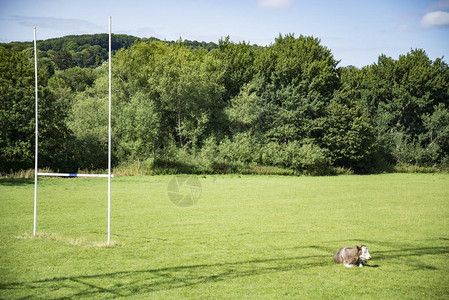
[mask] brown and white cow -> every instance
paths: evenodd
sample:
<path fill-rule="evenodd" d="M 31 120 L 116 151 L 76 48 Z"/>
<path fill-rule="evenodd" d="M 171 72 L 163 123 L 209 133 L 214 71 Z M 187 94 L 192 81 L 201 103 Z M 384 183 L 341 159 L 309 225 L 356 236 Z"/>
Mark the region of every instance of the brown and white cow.
<path fill-rule="evenodd" d="M 366 264 L 365 260 L 370 260 L 371 258 L 368 249 L 365 244 L 360 246 L 356 246 L 356 248 L 350 247 L 344 247 L 338 250 L 338 251 L 334 256 L 334 262 L 338 263 L 342 263 L 345 267 L 353 267 L 357 266 L 362 267 L 365 262 Z"/>

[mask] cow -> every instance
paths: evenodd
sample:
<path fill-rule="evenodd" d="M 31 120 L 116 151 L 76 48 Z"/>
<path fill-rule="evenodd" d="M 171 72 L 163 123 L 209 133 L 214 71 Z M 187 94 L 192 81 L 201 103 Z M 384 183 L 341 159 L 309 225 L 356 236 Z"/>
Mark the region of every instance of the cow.
<path fill-rule="evenodd" d="M 347 267 L 353 267 L 357 266 L 362 267 L 367 262 L 364 260 L 370 260 L 371 258 L 368 249 L 365 244 L 360 246 L 356 246 L 356 248 L 350 247 L 344 247 L 338 250 L 333 259 L 335 263 L 341 263 Z"/>

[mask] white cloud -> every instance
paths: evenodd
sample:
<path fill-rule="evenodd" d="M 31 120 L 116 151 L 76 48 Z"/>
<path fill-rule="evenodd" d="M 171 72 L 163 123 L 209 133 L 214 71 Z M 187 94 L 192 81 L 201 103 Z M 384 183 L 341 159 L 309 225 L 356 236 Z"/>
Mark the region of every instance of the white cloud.
<path fill-rule="evenodd" d="M 261 7 L 272 8 L 276 9 L 280 8 L 284 8 L 288 7 L 292 4 L 293 0 L 258 0 L 258 5 Z"/>
<path fill-rule="evenodd" d="M 449 26 L 449 14 L 448 12 L 440 11 L 434 11 L 426 14 L 425 14 L 421 20 L 420 25 L 427 28 L 430 27 Z"/>

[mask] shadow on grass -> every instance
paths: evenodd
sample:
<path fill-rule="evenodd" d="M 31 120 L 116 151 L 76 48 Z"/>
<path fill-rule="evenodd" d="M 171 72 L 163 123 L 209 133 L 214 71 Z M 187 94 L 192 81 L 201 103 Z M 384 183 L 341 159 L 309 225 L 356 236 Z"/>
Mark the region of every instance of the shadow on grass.
<path fill-rule="evenodd" d="M 0 178 L 0 186 L 23 186 L 25 185 L 34 184 L 34 179 L 30 178 Z"/>
<path fill-rule="evenodd" d="M 137 270 L 127 270 L 102 274 L 59 277 L 40 280 L 0 284 L 0 294 L 6 297 L 23 298 L 32 297 L 38 295 L 43 298 L 114 297 L 147 296 L 151 293 L 193 287 L 204 284 L 228 281 L 240 278 L 291 271 L 300 271 L 333 265 L 332 257 L 334 249 L 324 246 L 301 246 L 296 249 L 315 249 L 322 253 L 314 255 L 277 258 L 256 259 L 236 262 L 189 265 L 172 267 Z M 384 264 L 397 257 L 407 257 L 410 261 L 410 266 L 423 270 L 438 270 L 433 266 L 420 262 L 419 257 L 427 255 L 436 255 L 446 257 L 449 253 L 449 249 L 445 247 L 429 247 L 416 248 L 398 248 L 391 250 L 372 251 L 373 260 L 364 267 L 371 268 L 379 268 Z M 365 241 L 370 244 L 377 244 L 373 241 Z"/>
<path fill-rule="evenodd" d="M 381 265 L 373 264 L 365 264 L 364 267 L 371 268 L 379 268 L 380 266 Z"/>
<path fill-rule="evenodd" d="M 445 255 L 449 254 L 449 247 L 421 247 L 419 248 L 407 248 L 391 250 L 377 251 L 377 258 L 380 260 L 387 259 L 393 257 L 415 257 L 427 255 Z"/>
<path fill-rule="evenodd" d="M 298 269 L 303 270 L 328 265 L 332 263 L 326 256 L 315 255 L 313 256 L 291 257 L 275 259 L 258 259 L 238 262 L 226 263 L 204 264 L 143 270 L 123 271 L 103 274 L 66 277 L 61 277 L 35 281 L 0 284 L 0 291 L 3 290 L 2 294 L 12 294 L 16 297 L 27 297 L 38 294 L 44 298 L 71 297 L 121 296 L 126 297 L 195 286 L 197 285 L 218 282 L 246 277 L 294 270 Z"/>

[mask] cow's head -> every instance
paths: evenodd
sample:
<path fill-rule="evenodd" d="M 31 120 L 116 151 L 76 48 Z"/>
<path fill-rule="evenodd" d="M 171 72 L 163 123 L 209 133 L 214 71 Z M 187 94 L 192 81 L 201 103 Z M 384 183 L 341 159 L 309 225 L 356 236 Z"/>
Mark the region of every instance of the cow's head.
<path fill-rule="evenodd" d="M 370 253 L 369 255 L 368 247 L 367 249 L 366 245 L 362 245 L 359 247 L 360 246 L 356 246 L 358 250 L 359 257 L 363 259 L 370 260 L 371 258 Z"/>

